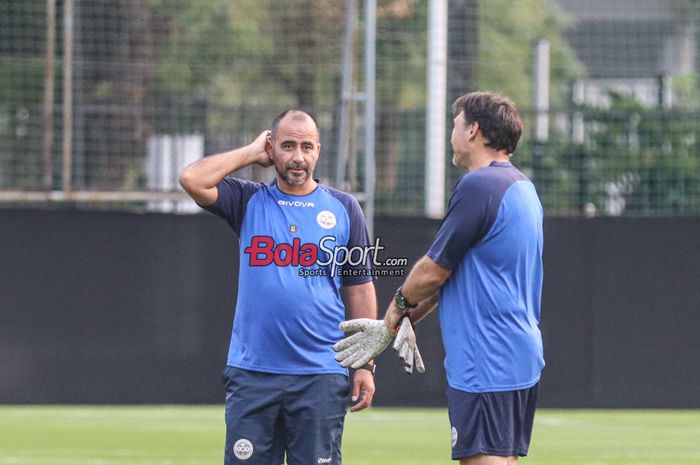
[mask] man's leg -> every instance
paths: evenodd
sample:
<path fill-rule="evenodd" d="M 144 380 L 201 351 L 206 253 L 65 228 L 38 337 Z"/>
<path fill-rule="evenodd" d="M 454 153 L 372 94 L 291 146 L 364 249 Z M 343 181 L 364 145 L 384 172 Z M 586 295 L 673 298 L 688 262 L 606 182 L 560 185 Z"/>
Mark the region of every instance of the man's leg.
<path fill-rule="evenodd" d="M 486 455 L 478 455 L 460 459 L 460 465 L 518 465 L 518 458 L 514 456 L 504 457 L 500 456 Z"/>
<path fill-rule="evenodd" d="M 537 398 L 537 385 L 533 387 L 516 391 L 477 393 L 470 393 L 448 387 L 447 392 L 449 417 L 452 428 L 452 458 L 460 461 L 460 465 L 517 465 L 517 456 L 526 456 L 529 448 Z"/>
<path fill-rule="evenodd" d="M 325 464 L 332 465 L 341 465 L 342 459 L 341 452 L 342 434 L 349 390 L 349 381 L 345 375 L 321 375 L 297 376 L 294 385 L 286 392 L 283 412 L 287 441 L 287 465 Z"/>
<path fill-rule="evenodd" d="M 248 371 L 228 366 L 224 372 L 223 380 L 226 388 L 226 441 L 224 459 L 225 465 L 282 465 L 284 458 L 284 438 L 281 427 L 281 411 L 282 391 L 275 375 Z"/>

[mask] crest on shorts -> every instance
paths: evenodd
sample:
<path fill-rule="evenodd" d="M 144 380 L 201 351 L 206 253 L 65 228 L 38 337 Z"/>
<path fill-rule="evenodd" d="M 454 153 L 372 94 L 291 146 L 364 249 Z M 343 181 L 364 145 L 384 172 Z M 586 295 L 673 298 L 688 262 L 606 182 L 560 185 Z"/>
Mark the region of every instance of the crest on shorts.
<path fill-rule="evenodd" d="M 240 460 L 247 460 L 253 455 L 254 449 L 252 444 L 249 440 L 245 439 L 238 439 L 233 446 L 233 452 L 236 457 Z"/>
<path fill-rule="evenodd" d="M 458 438 L 458 433 L 455 427 L 453 426 L 451 429 L 451 444 L 452 448 L 454 448 L 457 442 Z"/>

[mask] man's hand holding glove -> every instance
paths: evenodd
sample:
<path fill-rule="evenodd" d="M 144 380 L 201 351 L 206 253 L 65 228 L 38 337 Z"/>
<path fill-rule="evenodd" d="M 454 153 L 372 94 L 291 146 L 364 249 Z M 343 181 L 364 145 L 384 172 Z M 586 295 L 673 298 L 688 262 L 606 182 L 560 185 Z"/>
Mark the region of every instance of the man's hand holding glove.
<path fill-rule="evenodd" d="M 393 338 L 382 320 L 376 320 L 365 318 L 342 321 L 339 326 L 342 331 L 355 333 L 336 343 L 333 348 L 338 354 L 334 357 L 344 367 L 360 368 L 384 351 Z M 412 374 L 414 365 L 420 374 L 425 372 L 425 367 L 416 343 L 416 337 L 409 319 L 404 316 L 393 347 L 404 362 L 405 370 L 408 374 Z"/>
<path fill-rule="evenodd" d="M 417 345 L 416 338 L 412 325 L 408 317 L 403 317 L 400 327 L 393 345 L 393 347 L 398 353 L 399 357 L 403 360 L 406 373 L 412 374 L 414 365 L 419 373 L 425 373 L 425 366 Z"/>

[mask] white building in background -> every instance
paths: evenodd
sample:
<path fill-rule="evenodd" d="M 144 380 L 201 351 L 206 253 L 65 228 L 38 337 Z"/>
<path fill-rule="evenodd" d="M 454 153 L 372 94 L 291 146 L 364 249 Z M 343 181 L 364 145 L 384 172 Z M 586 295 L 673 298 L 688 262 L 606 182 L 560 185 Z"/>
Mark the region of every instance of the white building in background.
<path fill-rule="evenodd" d="M 197 134 L 186 134 L 168 135 L 162 134 L 149 137 L 147 150 L 146 165 L 147 188 L 152 191 L 170 192 L 183 189 L 179 186 L 179 174 L 186 166 L 204 157 L 204 136 Z M 187 199 L 185 200 L 157 200 L 148 202 L 148 210 L 167 213 L 195 213 L 201 211 L 194 201 Z"/>
<path fill-rule="evenodd" d="M 673 103 L 672 82 L 674 77 L 687 76 L 695 73 L 697 20 L 698 2 L 682 0 L 556 0 L 560 7 L 575 18 L 575 24 L 566 35 L 568 41 L 587 70 L 588 78 L 582 82 L 583 103 L 604 107 L 610 104 L 605 90 L 611 89 L 632 96 L 645 105 L 670 107 Z"/>

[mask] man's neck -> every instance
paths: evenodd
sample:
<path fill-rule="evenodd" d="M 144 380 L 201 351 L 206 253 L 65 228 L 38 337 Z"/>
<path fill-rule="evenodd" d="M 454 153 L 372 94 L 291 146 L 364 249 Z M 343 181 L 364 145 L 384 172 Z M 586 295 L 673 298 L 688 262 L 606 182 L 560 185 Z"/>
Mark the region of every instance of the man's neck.
<path fill-rule="evenodd" d="M 288 195 L 298 196 L 302 196 L 307 195 L 313 192 L 319 184 L 313 179 L 311 178 L 301 185 L 296 185 L 290 184 L 285 181 L 279 177 L 277 177 L 277 185 L 280 191 Z"/>
<path fill-rule="evenodd" d="M 490 165 L 494 162 L 502 163 L 511 161 L 509 155 L 501 151 L 497 151 L 488 149 L 482 152 L 474 159 L 472 164 L 466 169 L 471 172 L 486 167 Z"/>

